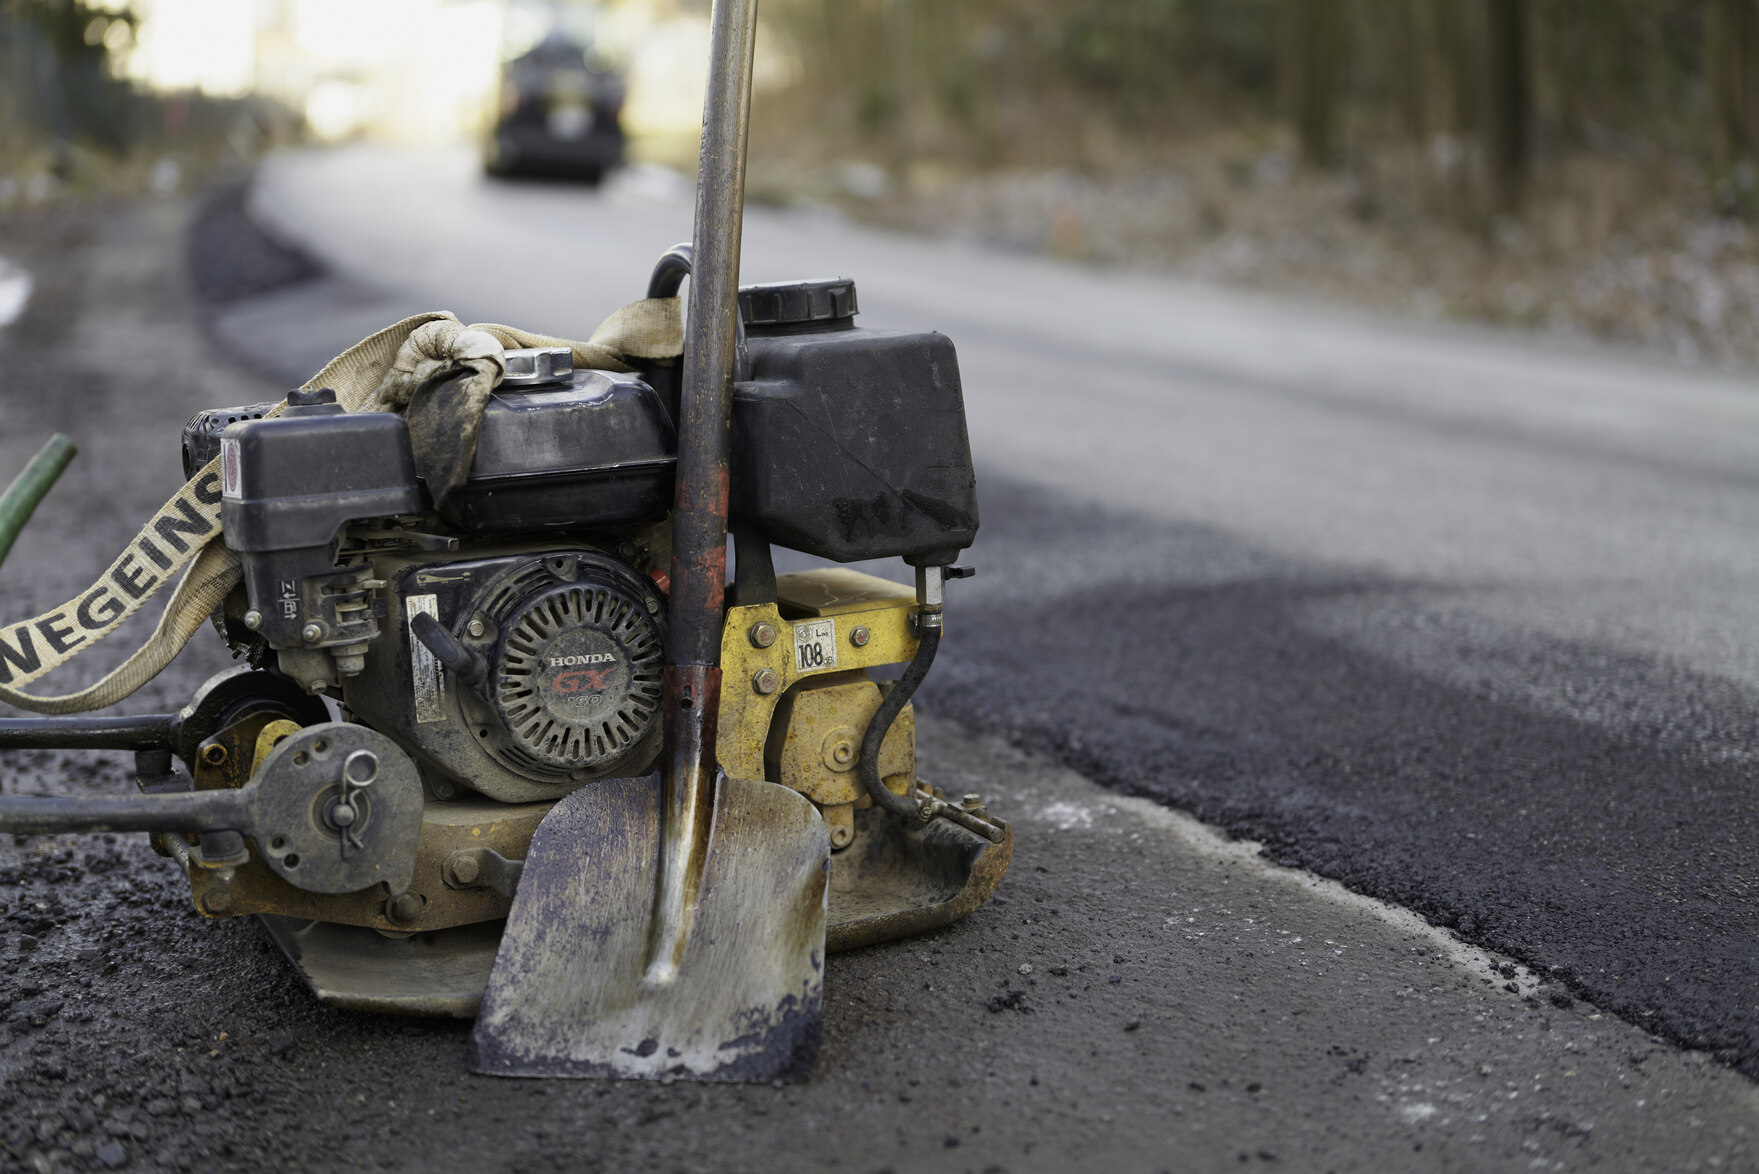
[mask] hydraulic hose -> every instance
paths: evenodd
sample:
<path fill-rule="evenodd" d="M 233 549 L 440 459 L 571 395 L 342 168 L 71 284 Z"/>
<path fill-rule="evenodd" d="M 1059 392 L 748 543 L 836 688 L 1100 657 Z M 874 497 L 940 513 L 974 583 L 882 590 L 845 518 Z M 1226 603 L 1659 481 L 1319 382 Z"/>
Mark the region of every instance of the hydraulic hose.
<path fill-rule="evenodd" d="M 911 780 L 905 795 L 897 795 L 886 786 L 880 774 L 879 763 L 881 748 L 893 722 L 924 679 L 935 657 L 941 636 L 941 614 L 937 611 L 920 613 L 922 625 L 917 651 L 901 676 L 884 698 L 869 724 L 860 749 L 858 772 L 863 785 L 876 804 L 891 813 L 909 819 L 918 818 L 923 810 L 913 792 L 915 780 Z"/>

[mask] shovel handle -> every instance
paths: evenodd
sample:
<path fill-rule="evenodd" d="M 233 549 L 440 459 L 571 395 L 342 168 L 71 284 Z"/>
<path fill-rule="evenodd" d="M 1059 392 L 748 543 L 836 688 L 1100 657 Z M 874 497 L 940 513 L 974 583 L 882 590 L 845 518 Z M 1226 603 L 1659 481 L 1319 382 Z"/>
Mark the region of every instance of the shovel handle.
<path fill-rule="evenodd" d="M 718 771 L 713 755 L 721 678 L 718 666 L 673 666 L 665 670 L 665 718 L 668 728 L 675 730 L 663 795 L 658 889 L 646 980 L 652 986 L 668 986 L 678 977 L 707 860 Z"/>
<path fill-rule="evenodd" d="M 717 766 L 714 756 L 714 725 L 719 699 L 719 661 L 725 592 L 729 489 L 728 450 L 733 378 L 739 331 L 738 287 L 746 156 L 757 0 L 715 0 L 711 18 L 711 45 L 690 266 L 689 339 L 684 353 L 670 599 L 670 627 L 663 708 L 667 741 L 660 858 L 646 980 L 653 985 L 671 985 L 684 954 L 708 852 Z"/>

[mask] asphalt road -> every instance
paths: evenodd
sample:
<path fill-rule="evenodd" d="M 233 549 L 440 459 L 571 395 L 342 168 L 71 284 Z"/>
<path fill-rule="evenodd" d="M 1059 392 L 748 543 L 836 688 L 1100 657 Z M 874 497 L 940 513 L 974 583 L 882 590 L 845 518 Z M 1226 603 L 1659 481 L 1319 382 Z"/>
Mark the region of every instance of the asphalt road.
<path fill-rule="evenodd" d="M 749 280 L 843 271 L 857 278 L 867 321 L 943 328 L 960 344 L 985 523 L 922 706 L 924 767 L 954 789 L 982 789 L 1017 823 L 1016 867 L 995 902 L 947 932 L 834 958 L 827 974 L 827 1044 L 813 1083 L 784 1089 L 492 1081 L 463 1075 L 461 1030 L 318 1008 L 249 922 L 204 922 L 139 836 L 0 844 L 0 1168 L 1065 1170 L 1069 1169 L 1738 1169 L 1754 1167 L 1759 1098 L 1752 1082 L 1754 989 L 1746 739 L 1756 684 L 1747 549 L 1753 407 L 1742 383 L 1606 353 L 1561 353 L 1490 335 L 1388 325 L 1329 311 L 862 232 L 828 217 L 753 210 L 747 233 Z M 352 152 L 277 160 L 259 186 L 259 214 L 324 262 L 320 276 L 270 252 L 257 273 L 203 265 L 254 248 L 205 224 L 195 257 L 217 305 L 199 310 L 180 271 L 181 205 L 163 202 L 0 224 L 0 251 L 37 275 L 34 301 L 0 340 L 0 460 L 16 468 L 49 428 L 73 430 L 85 450 L 0 574 L 9 616 L 58 602 L 86 584 L 177 482 L 176 430 L 194 408 L 263 399 L 397 313 L 432 306 L 574 335 L 641 290 L 652 255 L 688 233 L 689 197 L 650 175 L 593 195 L 569 188 L 480 185 L 459 157 Z M 120 791 L 124 764 L 104 755 L 0 755 L 6 791 Z M 167 706 L 221 661 L 210 644 L 194 647 L 127 710 Z"/>

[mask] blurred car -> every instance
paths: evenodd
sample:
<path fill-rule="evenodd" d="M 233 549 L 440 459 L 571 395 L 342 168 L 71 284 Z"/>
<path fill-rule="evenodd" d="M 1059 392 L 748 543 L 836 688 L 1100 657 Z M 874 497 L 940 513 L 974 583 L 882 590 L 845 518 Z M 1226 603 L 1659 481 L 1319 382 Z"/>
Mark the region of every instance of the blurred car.
<path fill-rule="evenodd" d="M 555 27 L 533 46 L 502 65 L 499 108 L 485 145 L 484 166 L 488 174 L 568 177 L 595 184 L 624 159 L 625 137 L 619 121 L 625 93 L 624 79 L 597 57 L 590 44 Z"/>

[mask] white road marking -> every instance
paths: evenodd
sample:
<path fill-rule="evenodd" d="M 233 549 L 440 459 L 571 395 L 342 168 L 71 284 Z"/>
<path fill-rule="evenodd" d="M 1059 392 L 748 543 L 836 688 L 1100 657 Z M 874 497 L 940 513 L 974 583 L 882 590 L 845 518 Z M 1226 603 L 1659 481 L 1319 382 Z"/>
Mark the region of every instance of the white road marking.
<path fill-rule="evenodd" d="M 1140 797 L 1110 796 L 1090 806 L 1064 801 L 1049 803 L 1039 816 L 1062 830 L 1091 825 L 1094 809 L 1108 807 L 1158 829 L 1169 832 L 1197 854 L 1224 863 L 1262 879 L 1306 890 L 1330 904 L 1366 913 L 1395 930 L 1428 942 L 1433 952 L 1500 988 L 1512 984 L 1518 997 L 1532 996 L 1544 981 L 1541 975 L 1513 960 L 1464 942 L 1446 928 L 1434 926 L 1410 910 L 1353 892 L 1337 881 L 1270 862 L 1261 855 L 1262 844 L 1249 840 L 1232 840 L 1192 817 Z M 1178 926 L 1176 917 L 1166 917 L 1166 926 Z M 1327 942 L 1330 954 L 1339 954 L 1335 943 Z M 1298 935 L 1284 945 L 1292 947 L 1302 940 Z M 1186 916 L 1186 924 L 1198 919 Z"/>

